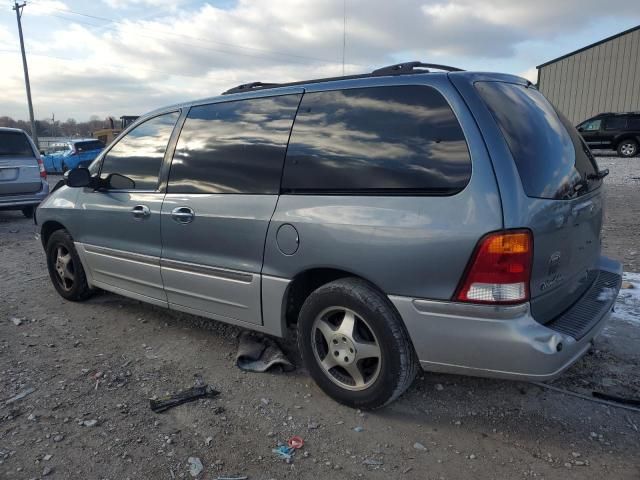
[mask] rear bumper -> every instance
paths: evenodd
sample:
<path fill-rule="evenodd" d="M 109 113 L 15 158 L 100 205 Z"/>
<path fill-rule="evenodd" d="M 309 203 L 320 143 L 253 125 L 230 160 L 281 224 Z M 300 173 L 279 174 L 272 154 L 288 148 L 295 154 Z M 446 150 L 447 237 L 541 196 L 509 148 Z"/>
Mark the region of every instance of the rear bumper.
<path fill-rule="evenodd" d="M 553 329 L 554 321 L 547 325 L 540 324 L 531 316 L 529 303 L 513 306 L 498 307 L 416 299 L 394 296 L 389 297 L 401 314 L 424 370 L 488 377 L 541 381 L 553 379 L 579 359 L 590 347 L 595 337 L 600 333 L 609 317 L 621 284 L 622 267 L 619 263 L 603 257 L 600 263 L 600 270 L 607 280 L 596 284 L 600 292 L 591 291 L 582 296 L 561 318 L 568 316 L 574 322 L 579 320 L 579 312 L 588 312 L 582 322 L 588 329 L 573 335 L 566 333 L 568 329 Z M 567 322 L 559 322 L 566 327 Z"/>
<path fill-rule="evenodd" d="M 42 180 L 42 186 L 40 191 L 33 193 L 8 195 L 4 196 L 0 195 L 0 210 L 19 209 L 25 207 L 39 205 L 49 193 L 49 186 L 46 180 Z"/>

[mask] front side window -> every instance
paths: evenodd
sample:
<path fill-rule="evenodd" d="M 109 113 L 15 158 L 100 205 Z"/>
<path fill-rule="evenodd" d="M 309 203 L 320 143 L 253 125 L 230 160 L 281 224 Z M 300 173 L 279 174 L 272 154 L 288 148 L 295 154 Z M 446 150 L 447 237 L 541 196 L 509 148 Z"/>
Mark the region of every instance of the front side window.
<path fill-rule="evenodd" d="M 596 131 L 600 130 L 602 121 L 601 119 L 598 119 L 594 120 L 588 121 L 581 125 L 581 129 L 584 131 Z"/>
<path fill-rule="evenodd" d="M 155 190 L 158 184 L 159 172 L 171 134 L 179 116 L 179 112 L 172 112 L 155 117 L 137 126 L 117 142 L 106 155 L 103 160 L 100 175 L 101 179 L 106 179 L 109 174 L 118 174 L 124 176 L 133 181 L 133 190 Z"/>
<path fill-rule="evenodd" d="M 282 188 L 284 193 L 367 194 L 449 195 L 462 190 L 469 180 L 471 173 L 471 161 L 466 141 L 461 127 L 451 108 L 443 96 L 432 87 L 411 85 L 375 87 L 308 93 L 304 95 L 293 128 L 287 152 Z"/>
<path fill-rule="evenodd" d="M 604 126 L 605 130 L 617 130 L 626 129 L 627 121 L 625 117 L 621 117 L 611 117 L 606 119 Z"/>
<path fill-rule="evenodd" d="M 301 95 L 295 94 L 194 106 L 190 110 L 179 137 L 169 176 L 167 193 L 226 193 L 249 194 L 278 194 L 283 164 L 288 138 Z"/>

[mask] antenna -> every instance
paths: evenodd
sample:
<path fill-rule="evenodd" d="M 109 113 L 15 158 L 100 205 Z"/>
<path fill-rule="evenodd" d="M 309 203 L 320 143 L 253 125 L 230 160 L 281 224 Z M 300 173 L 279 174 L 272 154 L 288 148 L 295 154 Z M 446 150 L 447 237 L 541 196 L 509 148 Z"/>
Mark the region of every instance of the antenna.
<path fill-rule="evenodd" d="M 344 77 L 345 73 L 345 61 L 346 39 L 346 0 L 343 0 L 343 38 L 342 59 L 342 74 Z"/>

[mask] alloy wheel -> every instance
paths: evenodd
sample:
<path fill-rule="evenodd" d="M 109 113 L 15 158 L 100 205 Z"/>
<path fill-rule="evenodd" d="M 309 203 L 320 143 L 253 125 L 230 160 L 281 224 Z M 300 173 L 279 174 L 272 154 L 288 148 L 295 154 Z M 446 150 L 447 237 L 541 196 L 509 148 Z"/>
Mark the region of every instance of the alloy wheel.
<path fill-rule="evenodd" d="M 63 245 L 58 245 L 56 248 L 56 255 L 54 260 L 55 264 L 54 265 L 57 275 L 56 279 L 58 283 L 64 290 L 69 291 L 73 288 L 75 277 L 75 271 L 73 259 L 68 249 Z"/>
<path fill-rule="evenodd" d="M 631 156 L 635 155 L 636 151 L 636 146 L 633 142 L 629 142 L 621 145 L 620 150 L 623 156 Z"/>
<path fill-rule="evenodd" d="M 315 319 L 311 330 L 313 351 L 316 360 L 327 377 L 337 385 L 348 390 L 355 391 L 363 390 L 371 386 L 377 379 L 381 369 L 382 353 L 378 340 L 366 320 L 350 309 L 335 306 L 325 309 Z"/>

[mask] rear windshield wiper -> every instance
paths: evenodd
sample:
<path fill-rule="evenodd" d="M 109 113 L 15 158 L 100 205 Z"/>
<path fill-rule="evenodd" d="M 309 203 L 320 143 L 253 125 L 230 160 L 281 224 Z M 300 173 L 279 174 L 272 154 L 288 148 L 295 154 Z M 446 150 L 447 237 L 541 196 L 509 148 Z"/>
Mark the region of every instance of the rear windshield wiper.
<path fill-rule="evenodd" d="M 594 174 L 588 174 L 586 178 L 589 180 L 600 180 L 606 177 L 609 173 L 609 169 L 603 169 L 605 170 L 601 170 Z"/>

